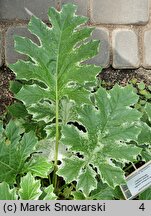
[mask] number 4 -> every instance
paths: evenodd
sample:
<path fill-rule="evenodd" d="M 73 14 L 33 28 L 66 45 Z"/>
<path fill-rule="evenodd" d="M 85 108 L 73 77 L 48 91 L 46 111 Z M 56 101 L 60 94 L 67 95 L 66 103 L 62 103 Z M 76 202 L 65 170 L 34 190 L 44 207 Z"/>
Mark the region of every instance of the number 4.
<path fill-rule="evenodd" d="M 142 203 L 139 208 L 140 210 L 144 211 L 145 209 L 144 203 Z"/>

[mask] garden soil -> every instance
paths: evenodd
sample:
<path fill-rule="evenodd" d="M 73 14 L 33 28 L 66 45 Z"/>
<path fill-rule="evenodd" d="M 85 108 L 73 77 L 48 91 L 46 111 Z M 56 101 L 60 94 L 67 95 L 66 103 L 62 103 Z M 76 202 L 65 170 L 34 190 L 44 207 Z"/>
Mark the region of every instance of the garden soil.
<path fill-rule="evenodd" d="M 113 87 L 116 83 L 121 85 L 123 86 L 127 84 L 130 80 L 135 79 L 138 81 L 136 82 L 140 82 L 142 81 L 148 85 L 151 85 L 151 70 L 146 70 L 142 68 L 140 68 L 137 70 L 130 70 L 124 69 L 122 70 L 114 69 L 110 67 L 111 68 L 105 69 L 103 69 L 99 76 L 100 79 L 105 82 L 106 87 L 109 88 Z M 13 103 L 14 99 L 13 98 L 13 94 L 10 92 L 9 87 L 9 83 L 10 81 L 15 79 L 15 75 L 12 73 L 10 69 L 4 66 L 3 65 L 0 69 L 0 116 L 1 116 L 6 112 L 7 106 L 8 106 Z"/>

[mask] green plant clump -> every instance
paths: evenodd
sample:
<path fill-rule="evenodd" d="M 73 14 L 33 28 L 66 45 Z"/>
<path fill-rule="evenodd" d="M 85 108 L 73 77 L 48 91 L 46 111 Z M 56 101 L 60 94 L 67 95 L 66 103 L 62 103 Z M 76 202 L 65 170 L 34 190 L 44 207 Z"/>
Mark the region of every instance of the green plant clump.
<path fill-rule="evenodd" d="M 27 38 L 19 36 L 15 36 L 15 50 L 28 56 L 28 60 L 19 60 L 14 64 L 8 65 L 12 69 L 16 76 L 16 80 L 12 87 L 15 97 L 17 101 L 9 108 L 9 112 L 19 120 L 11 120 L 6 127 L 0 124 L 1 137 L 0 142 L 1 147 L 0 150 L 0 199 L 20 199 L 24 200 L 28 199 L 33 200 L 43 199 L 47 200 L 58 199 L 123 199 L 119 186 L 125 183 L 125 175 L 124 168 L 127 164 L 136 162 L 138 160 L 148 161 L 147 155 L 150 157 L 151 132 L 150 123 L 151 118 L 150 113 L 151 108 L 149 103 L 145 108 L 148 120 L 148 122 L 142 121 L 142 113 L 133 106 L 138 103 L 139 97 L 135 92 L 131 84 L 124 87 L 116 85 L 109 91 L 97 86 L 97 76 L 101 71 L 101 67 L 86 63 L 85 62 L 98 54 L 99 41 L 90 39 L 94 28 L 86 26 L 88 19 L 85 17 L 75 15 L 77 7 L 72 4 L 65 4 L 60 12 L 56 11 L 54 8 L 49 8 L 48 17 L 52 26 L 49 27 L 34 15 L 28 25 L 28 30 L 38 38 L 39 45 Z"/>

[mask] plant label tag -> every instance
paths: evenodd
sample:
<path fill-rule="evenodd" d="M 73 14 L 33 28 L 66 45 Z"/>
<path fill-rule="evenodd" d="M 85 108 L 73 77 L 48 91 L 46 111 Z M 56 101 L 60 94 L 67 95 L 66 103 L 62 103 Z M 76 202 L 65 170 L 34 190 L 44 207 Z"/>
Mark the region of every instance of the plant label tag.
<path fill-rule="evenodd" d="M 151 161 L 142 166 L 127 177 L 126 178 L 126 185 L 122 185 L 120 186 L 123 193 L 125 197 L 125 198 L 129 200 L 134 198 L 139 194 L 149 187 L 151 186 Z"/>

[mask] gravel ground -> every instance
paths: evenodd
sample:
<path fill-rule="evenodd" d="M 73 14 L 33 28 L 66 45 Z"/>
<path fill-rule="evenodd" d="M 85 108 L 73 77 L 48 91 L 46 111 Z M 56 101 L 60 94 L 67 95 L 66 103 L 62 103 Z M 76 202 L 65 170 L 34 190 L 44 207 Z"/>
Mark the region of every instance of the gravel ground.
<path fill-rule="evenodd" d="M 12 103 L 13 101 L 13 96 L 11 92 L 9 90 L 9 81 L 14 79 L 15 77 L 13 73 L 7 68 L 5 67 L 1 67 L 0 70 L 0 115 L 1 115 L 6 111 L 6 107 Z"/>
<path fill-rule="evenodd" d="M 99 76 L 101 80 L 104 80 L 107 84 L 108 82 L 110 87 L 111 87 L 115 85 L 117 83 L 121 85 L 126 85 L 129 81 L 130 80 L 136 78 L 138 82 L 143 81 L 147 84 L 150 85 L 151 85 L 151 70 L 146 70 L 142 68 L 140 68 L 137 70 L 120 70 L 114 69 L 110 67 L 111 68 L 105 69 L 103 69 Z M 15 77 L 13 73 L 6 67 L 4 66 L 0 68 L 0 116 L 6 112 L 6 107 L 12 103 L 13 103 L 13 95 L 9 90 L 9 81 L 15 79 Z"/>
<path fill-rule="evenodd" d="M 151 70 L 146 70 L 142 68 L 136 69 L 138 70 L 134 70 L 128 69 L 130 70 L 125 69 L 121 70 L 110 68 L 106 69 L 103 69 L 101 73 L 100 74 L 100 79 L 106 81 L 104 82 L 110 83 L 111 86 L 115 85 L 117 83 L 121 85 L 125 85 L 131 80 L 135 78 L 139 82 L 143 81 L 145 83 L 148 85 L 151 85 Z"/>

